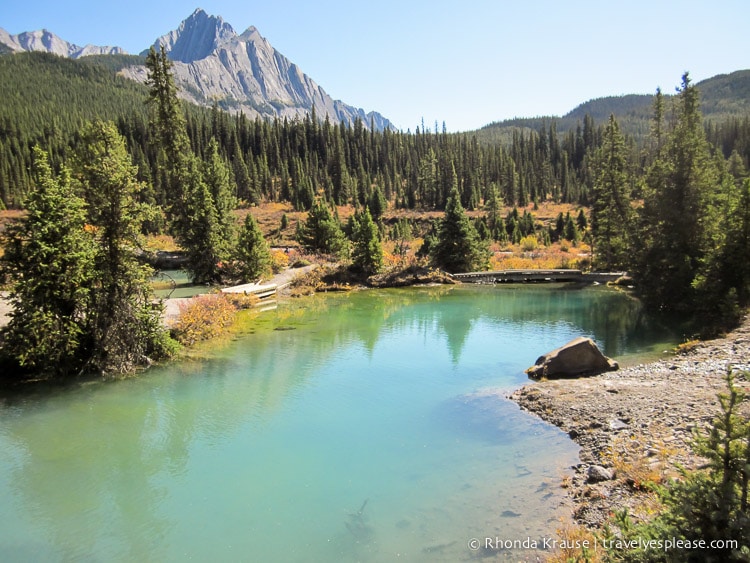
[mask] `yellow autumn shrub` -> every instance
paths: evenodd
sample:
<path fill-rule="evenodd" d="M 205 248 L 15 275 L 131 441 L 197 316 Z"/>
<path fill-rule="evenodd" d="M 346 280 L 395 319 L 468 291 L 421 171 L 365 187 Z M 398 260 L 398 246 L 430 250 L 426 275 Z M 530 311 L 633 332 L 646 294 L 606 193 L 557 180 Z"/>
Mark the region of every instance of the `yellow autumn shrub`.
<path fill-rule="evenodd" d="M 237 309 L 229 297 L 224 294 L 209 294 L 199 296 L 185 303 L 180 305 L 180 315 L 173 329 L 173 335 L 181 343 L 188 346 L 220 335 L 232 324 Z"/>

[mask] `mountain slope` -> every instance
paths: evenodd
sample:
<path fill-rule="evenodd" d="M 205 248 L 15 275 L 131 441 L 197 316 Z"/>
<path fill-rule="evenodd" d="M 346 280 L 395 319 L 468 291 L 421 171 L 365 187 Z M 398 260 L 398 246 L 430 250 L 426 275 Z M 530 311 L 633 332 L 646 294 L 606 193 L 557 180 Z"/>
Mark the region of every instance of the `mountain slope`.
<path fill-rule="evenodd" d="M 491 123 L 476 132 L 479 138 L 486 142 L 506 142 L 511 136 L 513 130 L 530 129 L 537 131 L 542 127 L 548 127 L 553 121 L 559 134 L 573 130 L 582 123 L 585 116 L 590 115 L 598 125 L 604 123 L 612 113 L 619 120 L 622 131 L 637 138 L 647 135 L 650 129 L 650 121 L 652 114 L 654 95 L 632 94 L 593 99 L 581 104 L 563 116 L 544 116 L 532 118 L 520 118 Z M 741 117 L 750 115 L 750 70 L 741 70 L 728 74 L 715 76 L 695 84 L 700 93 L 702 114 L 707 121 L 719 122 L 732 117 Z M 675 97 L 670 94 L 664 94 L 667 103 Z"/>

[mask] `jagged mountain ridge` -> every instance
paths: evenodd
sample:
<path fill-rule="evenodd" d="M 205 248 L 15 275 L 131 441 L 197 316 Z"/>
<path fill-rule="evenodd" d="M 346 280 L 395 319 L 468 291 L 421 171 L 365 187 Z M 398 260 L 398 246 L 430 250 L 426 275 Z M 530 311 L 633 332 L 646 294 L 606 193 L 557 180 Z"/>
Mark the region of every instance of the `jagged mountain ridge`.
<path fill-rule="evenodd" d="M 174 64 L 175 79 L 187 98 L 197 103 L 210 105 L 216 103 L 229 111 L 241 111 L 251 116 L 296 118 L 309 114 L 314 106 L 317 115 L 322 118 L 327 116 L 333 121 L 351 123 L 359 117 L 367 128 L 373 122 L 376 129 L 392 127 L 391 123 L 377 112 L 368 112 L 333 99 L 295 64 L 279 52 L 252 26 L 239 36 L 221 17 L 209 15 L 199 8 L 173 31 L 157 39 L 152 46 L 157 49 L 163 47 Z M 124 75 L 137 80 L 145 80 L 145 70 L 137 68 L 123 69 Z"/>
<path fill-rule="evenodd" d="M 393 128 L 391 122 L 377 112 L 368 112 L 334 99 L 296 65 L 275 49 L 253 26 L 240 35 L 219 16 L 210 16 L 199 7 L 173 31 L 158 38 L 153 45 L 157 48 L 164 47 L 169 57 L 174 63 L 174 73 L 181 97 L 200 105 L 218 105 L 225 110 L 244 113 L 251 117 L 274 118 L 294 118 L 307 116 L 314 108 L 318 117 L 322 119 L 328 116 L 332 122 L 353 123 L 358 117 L 368 129 L 372 123 L 376 129 Z M 5 45 L 13 52 L 28 51 L 43 51 L 70 58 L 102 54 L 126 54 L 120 47 L 78 47 L 45 30 L 12 35 L 0 28 L 0 46 Z M 122 76 L 142 83 L 146 81 L 147 73 L 144 65 L 130 65 L 119 71 Z"/>
<path fill-rule="evenodd" d="M 33 51 L 42 51 L 73 59 L 91 55 L 116 54 L 125 54 L 124 50 L 120 47 L 96 46 L 89 44 L 83 47 L 68 42 L 45 29 L 12 35 L 0 27 L 0 43 L 8 47 L 12 52 Z"/>

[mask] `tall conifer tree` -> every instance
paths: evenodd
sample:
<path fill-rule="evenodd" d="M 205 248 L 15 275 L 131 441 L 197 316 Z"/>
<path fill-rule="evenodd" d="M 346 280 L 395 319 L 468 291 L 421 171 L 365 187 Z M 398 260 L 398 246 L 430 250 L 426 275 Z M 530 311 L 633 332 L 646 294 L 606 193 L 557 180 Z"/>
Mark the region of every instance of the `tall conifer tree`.
<path fill-rule="evenodd" d="M 180 103 L 177 97 L 177 90 L 172 73 L 173 64 L 168 58 L 163 45 L 158 53 L 152 46 L 146 59 L 146 65 L 148 72 L 146 84 L 150 87 L 148 102 L 150 112 L 149 125 L 155 141 L 157 153 L 157 169 L 165 177 L 164 193 L 160 201 L 170 213 L 172 219 L 180 230 L 180 222 L 184 220 L 184 207 L 186 199 L 184 188 L 188 171 L 188 161 L 191 150 L 186 128 L 186 123 Z"/>
<path fill-rule="evenodd" d="M 27 214 L 18 222 L 9 226 L 3 236 L 5 253 L 2 259 L 2 269 L 9 277 L 11 284 L 10 301 L 13 306 L 9 323 L 2 331 L 3 354 L 21 367 L 42 375 L 61 376 L 77 372 L 83 365 L 86 335 L 83 329 L 86 318 L 94 261 L 92 229 L 86 227 L 85 202 L 74 193 L 68 169 L 63 168 L 58 176 L 54 176 L 46 155 L 40 148 L 35 147 L 33 174 L 36 186 L 26 203 Z"/>
<path fill-rule="evenodd" d="M 631 225 L 631 217 L 632 213 L 630 203 L 628 166 L 624 141 L 617 120 L 611 114 L 604 135 L 604 142 L 596 153 L 596 180 L 593 191 L 592 221 L 596 266 L 602 269 L 611 269 L 626 268 L 630 262 L 630 255 L 628 241 Z"/>
<path fill-rule="evenodd" d="M 252 214 L 248 213 L 239 234 L 236 254 L 238 265 L 239 274 L 243 282 L 250 282 L 271 274 L 271 254 L 268 246 L 259 227 Z"/>
<path fill-rule="evenodd" d="M 89 371 L 107 374 L 128 372 L 168 353 L 168 339 L 162 327 L 160 313 L 152 307 L 149 280 L 151 269 L 137 261 L 135 251 L 142 246 L 140 242 L 142 225 L 148 216 L 148 210 L 137 201 L 142 185 L 137 181 L 136 172 L 122 138 L 113 123 L 95 122 L 83 129 L 75 160 L 75 176 L 88 203 L 88 221 L 94 225 L 96 244 L 94 276 L 86 318 L 86 325 L 92 348 L 85 368 Z"/>
<path fill-rule="evenodd" d="M 435 265 L 451 273 L 461 273 L 485 268 L 487 260 L 487 252 L 480 241 L 475 229 L 462 207 L 458 190 L 454 188 L 448 199 L 444 216 L 440 223 L 437 240 L 431 251 L 431 258 Z"/>
<path fill-rule="evenodd" d="M 354 270 L 362 272 L 369 275 L 378 273 L 382 269 L 383 263 L 383 252 L 379 237 L 378 229 L 371 216 L 368 208 L 365 208 L 356 221 L 353 234 L 354 246 L 352 253 L 352 266 Z"/>
<path fill-rule="evenodd" d="M 701 270 L 712 239 L 712 231 L 715 227 L 715 202 L 718 185 L 718 174 L 705 137 L 699 105 L 699 93 L 685 73 L 677 101 L 676 124 L 663 141 L 657 138 L 657 155 L 648 171 L 644 188 L 644 205 L 641 216 L 644 248 L 640 254 L 638 272 L 644 299 L 653 306 L 672 311 L 691 311 L 695 301 L 695 281 Z M 656 124 L 655 129 L 661 136 L 661 126 Z M 656 111 L 659 119 L 661 108 L 657 106 Z"/>

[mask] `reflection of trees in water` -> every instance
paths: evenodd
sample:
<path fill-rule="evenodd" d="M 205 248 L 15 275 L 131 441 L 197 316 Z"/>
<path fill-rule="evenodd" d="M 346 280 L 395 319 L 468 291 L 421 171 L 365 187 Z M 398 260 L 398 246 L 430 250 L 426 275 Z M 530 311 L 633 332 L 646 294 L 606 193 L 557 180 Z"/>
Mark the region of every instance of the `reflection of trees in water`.
<path fill-rule="evenodd" d="M 483 292 L 482 298 L 477 301 L 478 305 L 468 310 L 491 323 L 507 322 L 520 327 L 526 325 L 537 325 L 541 331 L 552 322 L 562 322 L 570 325 L 577 333 L 592 337 L 604 346 L 604 353 L 613 356 L 629 353 L 659 339 L 666 340 L 672 339 L 669 331 L 654 318 L 645 313 L 640 301 L 624 293 L 606 288 L 595 288 L 566 285 L 540 286 L 505 286 L 476 289 Z M 467 300 L 476 297 L 474 291 L 468 291 Z"/>
<path fill-rule="evenodd" d="M 404 290 L 382 290 L 313 297 L 259 316 L 253 330 L 219 351 L 216 359 L 170 364 L 134 380 L 88 386 L 42 398 L 24 399 L 3 414 L 0 448 L 15 453 L 10 486 L 19 493 L 31 519 L 40 523 L 57 553 L 74 560 L 110 542 L 117 557 L 132 559 L 161 559 L 160 541 L 174 525 L 160 508 L 167 492 L 161 482 L 184 473 L 196 443 L 216 445 L 246 424 L 262 425 L 275 415 L 295 389 L 305 385 L 335 354 L 359 345 L 371 355 L 383 333 L 413 333 L 444 338 L 452 361 L 458 363 L 473 328 L 480 322 L 506 330 L 542 329 L 556 318 L 605 344 L 605 353 L 614 356 L 651 341 L 660 327 L 643 313 L 640 302 L 609 290 L 575 289 L 568 286 L 526 286 L 522 287 L 445 287 Z M 148 545 L 148 555 L 136 551 Z"/>
<path fill-rule="evenodd" d="M 593 337 L 603 346 L 606 354 L 616 356 L 647 346 L 657 340 L 669 340 L 673 337 L 665 327 L 644 312 L 640 302 L 624 293 L 605 288 L 582 287 L 567 284 L 559 285 L 472 287 L 445 287 L 361 292 L 335 297 L 333 301 L 319 300 L 336 304 L 326 308 L 317 303 L 313 315 L 305 317 L 323 337 L 312 353 L 326 355 L 332 350 L 358 342 L 371 354 L 383 330 L 411 329 L 427 335 L 440 335 L 444 338 L 454 364 L 458 363 L 473 327 L 478 321 L 534 330 L 542 333 L 553 324 L 561 323 L 569 325 L 574 332 Z"/>

